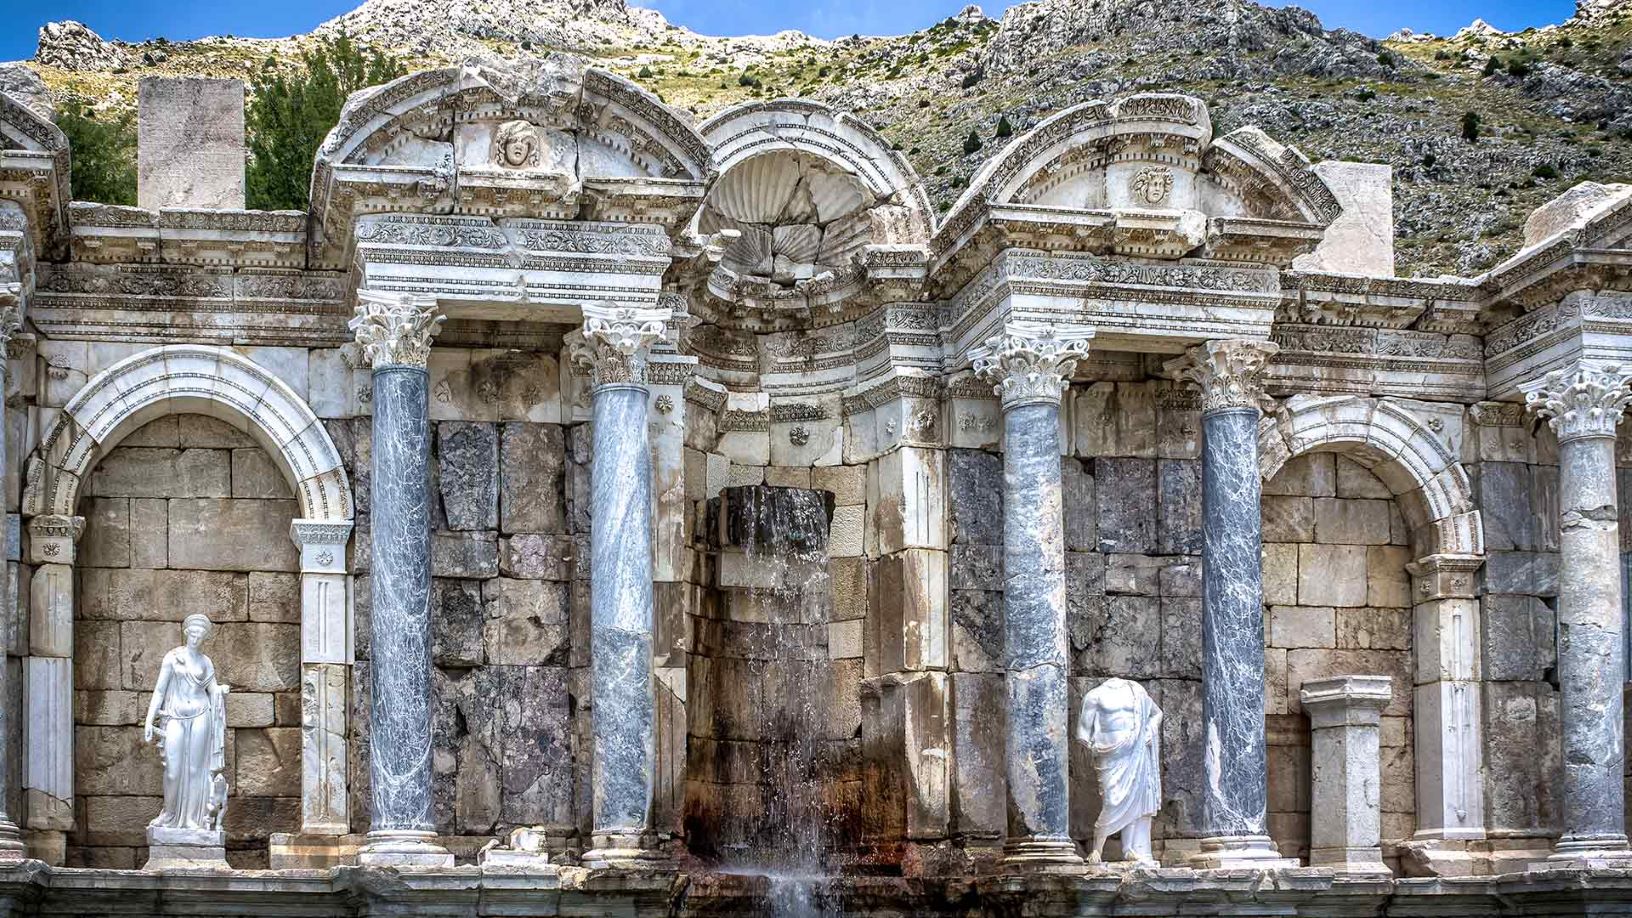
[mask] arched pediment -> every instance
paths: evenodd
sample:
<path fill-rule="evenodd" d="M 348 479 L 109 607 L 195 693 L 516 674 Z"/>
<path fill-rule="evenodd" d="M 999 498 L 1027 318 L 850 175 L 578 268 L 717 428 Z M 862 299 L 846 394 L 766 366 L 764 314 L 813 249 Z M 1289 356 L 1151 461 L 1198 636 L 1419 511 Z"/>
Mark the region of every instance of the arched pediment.
<path fill-rule="evenodd" d="M 1302 155 L 1249 126 L 1216 138 L 1206 104 L 1185 94 L 1136 94 L 1112 102 L 1090 101 L 1058 113 L 1018 137 L 982 167 L 941 225 L 935 248 L 941 256 L 968 244 L 986 222 L 1003 222 L 1010 239 L 1032 238 L 1037 247 L 1166 258 L 1196 255 L 1229 260 L 1285 262 L 1316 243 L 1323 229 L 1340 213 L 1340 204 Z"/>
<path fill-rule="evenodd" d="M 13 97 L 0 92 L 0 199 L 16 202 L 26 216 L 29 245 L 33 252 L 53 256 L 59 252 L 66 237 L 67 207 L 71 197 L 69 185 L 69 145 L 66 136 L 44 115 Z"/>
<path fill-rule="evenodd" d="M 829 322 L 859 300 L 876 263 L 887 260 L 893 270 L 914 251 L 926 252 L 935 221 L 927 194 L 907 161 L 867 124 L 804 99 L 748 103 L 720 113 L 701 126 L 702 135 L 711 148 L 716 177 L 695 222 L 695 232 L 719 245 L 720 256 L 707 281 L 708 292 L 748 325 L 774 326 L 786 320 L 803 321 L 820 312 Z"/>
<path fill-rule="evenodd" d="M 332 263 L 353 217 L 373 211 L 426 212 L 683 224 L 690 218 L 710 173 L 709 149 L 697 132 L 654 96 L 619 76 L 585 66 L 579 58 L 559 54 L 537 59 L 464 65 L 414 73 L 353 95 L 318 153 L 312 188 L 312 208 L 320 228 L 316 243 Z"/>

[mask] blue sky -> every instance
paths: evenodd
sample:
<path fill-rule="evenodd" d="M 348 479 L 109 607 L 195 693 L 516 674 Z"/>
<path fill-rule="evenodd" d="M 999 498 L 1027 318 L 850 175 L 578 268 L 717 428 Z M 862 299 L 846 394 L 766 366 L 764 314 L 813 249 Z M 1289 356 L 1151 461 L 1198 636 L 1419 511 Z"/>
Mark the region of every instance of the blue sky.
<path fill-rule="evenodd" d="M 32 57 L 39 26 L 50 20 L 80 19 L 105 37 L 134 41 L 161 36 L 179 40 L 219 34 L 272 37 L 302 32 L 359 4 L 359 0 L 51 0 L 0 0 L 0 61 Z M 960 0 L 810 0 L 801 4 L 765 3 L 761 0 L 641 0 L 636 4 L 656 7 L 674 22 L 708 34 L 768 33 L 791 27 L 828 38 L 851 34 L 897 34 L 925 27 L 960 10 Z M 1328 27 L 1345 27 L 1381 37 L 1401 26 L 1445 35 L 1479 16 L 1508 31 L 1561 21 L 1573 13 L 1573 0 L 1305 0 L 1300 4 L 1317 12 Z M 994 18 L 1009 3 L 984 5 Z"/>

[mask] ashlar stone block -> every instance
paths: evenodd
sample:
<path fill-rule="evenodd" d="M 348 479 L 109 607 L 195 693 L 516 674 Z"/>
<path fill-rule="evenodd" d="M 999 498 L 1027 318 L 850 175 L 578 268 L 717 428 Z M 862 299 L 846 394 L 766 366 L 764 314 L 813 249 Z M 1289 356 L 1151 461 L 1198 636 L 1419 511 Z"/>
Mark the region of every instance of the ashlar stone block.
<path fill-rule="evenodd" d="M 141 78 L 138 82 L 138 174 L 137 205 L 145 209 L 184 208 L 243 210 L 245 200 L 244 86 L 240 80 L 166 76 Z"/>

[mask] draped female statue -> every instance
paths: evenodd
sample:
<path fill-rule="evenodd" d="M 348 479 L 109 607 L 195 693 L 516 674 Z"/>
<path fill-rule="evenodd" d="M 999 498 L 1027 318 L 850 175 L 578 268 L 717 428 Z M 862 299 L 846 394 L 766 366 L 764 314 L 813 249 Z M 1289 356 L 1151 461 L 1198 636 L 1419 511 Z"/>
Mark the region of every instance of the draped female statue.
<path fill-rule="evenodd" d="M 204 614 L 191 614 L 183 621 L 184 644 L 165 654 L 144 723 L 144 741 L 157 742 L 164 765 L 162 811 L 149 825 L 150 842 L 172 845 L 220 845 L 226 795 L 225 762 L 225 699 L 229 687 L 217 682 L 213 661 L 199 649 L 214 627 Z"/>

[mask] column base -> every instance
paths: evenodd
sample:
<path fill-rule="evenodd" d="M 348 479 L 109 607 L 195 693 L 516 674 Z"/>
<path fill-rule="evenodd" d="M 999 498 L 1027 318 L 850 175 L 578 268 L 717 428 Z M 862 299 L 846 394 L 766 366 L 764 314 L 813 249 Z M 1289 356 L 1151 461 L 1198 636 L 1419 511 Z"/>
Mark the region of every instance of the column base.
<path fill-rule="evenodd" d="M 1283 858 L 1270 838 L 1263 835 L 1245 836 L 1221 836 L 1201 839 L 1201 852 L 1191 857 L 1191 866 L 1200 870 L 1254 869 L 1260 870 L 1292 868 L 1302 866 L 1296 858 Z"/>
<path fill-rule="evenodd" d="M 1310 867 L 1330 870 L 1339 876 L 1359 876 L 1392 875 L 1391 871 L 1383 861 L 1381 847 L 1360 846 L 1354 847 L 1310 848 L 1308 860 Z"/>
<path fill-rule="evenodd" d="M 655 838 L 645 833 L 596 833 L 591 836 L 592 847 L 580 856 L 581 866 L 593 869 L 653 868 L 662 865 L 666 860 L 664 853 L 654 847 Z"/>
<path fill-rule="evenodd" d="M 1068 871 L 1073 872 L 1082 870 L 1085 864 L 1073 840 L 1068 837 L 1034 836 L 1019 838 L 1010 838 L 1005 841 L 1002 868 L 1004 873 L 1023 873 Z"/>
<path fill-rule="evenodd" d="M 358 850 L 357 861 L 360 866 L 417 869 L 432 869 L 449 868 L 454 865 L 454 855 L 435 842 L 435 833 L 428 831 L 404 830 L 381 830 L 368 832 L 364 845 Z"/>
<path fill-rule="evenodd" d="M 15 863 L 28 858 L 28 851 L 18 826 L 9 819 L 0 820 L 0 863 Z"/>
<path fill-rule="evenodd" d="M 1532 865 L 1531 870 L 1579 867 L 1584 868 L 1610 867 L 1617 868 L 1632 868 L 1632 851 L 1626 835 L 1617 833 L 1586 836 L 1573 836 L 1561 838 L 1554 846 L 1552 854 L 1545 860 Z"/>

